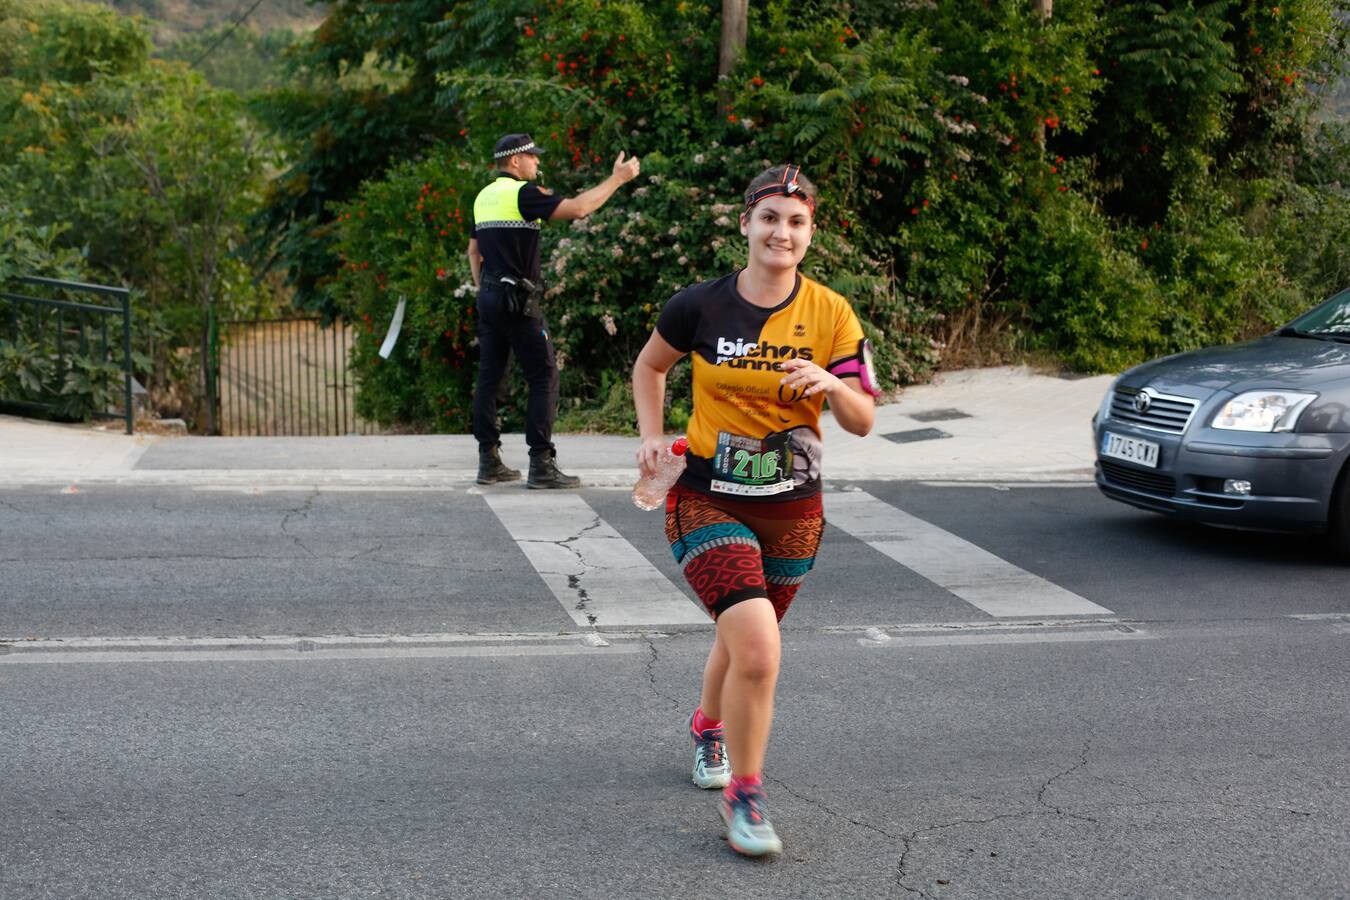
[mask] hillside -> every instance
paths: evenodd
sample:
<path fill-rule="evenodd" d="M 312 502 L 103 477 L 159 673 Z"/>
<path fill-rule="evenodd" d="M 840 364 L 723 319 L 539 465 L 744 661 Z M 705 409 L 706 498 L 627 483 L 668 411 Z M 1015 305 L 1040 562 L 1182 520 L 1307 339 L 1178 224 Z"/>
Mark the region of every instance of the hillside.
<path fill-rule="evenodd" d="M 231 25 L 254 6 L 253 0 L 96 0 L 126 15 L 141 16 L 152 24 L 156 44 L 162 46 L 172 43 L 184 34 Z M 323 18 L 324 3 L 305 0 L 261 0 L 241 25 L 258 34 L 280 29 L 306 30 L 318 24 Z"/>

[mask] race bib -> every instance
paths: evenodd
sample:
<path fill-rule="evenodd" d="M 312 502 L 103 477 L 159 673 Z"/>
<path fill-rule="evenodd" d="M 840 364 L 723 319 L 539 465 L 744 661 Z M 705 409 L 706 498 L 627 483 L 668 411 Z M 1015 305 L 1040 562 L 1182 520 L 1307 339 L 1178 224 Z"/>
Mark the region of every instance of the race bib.
<path fill-rule="evenodd" d="M 789 442 L 790 433 L 782 432 L 759 439 L 719 432 L 716 451 L 712 462 L 713 472 L 710 487 L 715 492 L 744 496 L 767 496 L 793 490 L 794 486 L 792 475 L 792 453 Z"/>

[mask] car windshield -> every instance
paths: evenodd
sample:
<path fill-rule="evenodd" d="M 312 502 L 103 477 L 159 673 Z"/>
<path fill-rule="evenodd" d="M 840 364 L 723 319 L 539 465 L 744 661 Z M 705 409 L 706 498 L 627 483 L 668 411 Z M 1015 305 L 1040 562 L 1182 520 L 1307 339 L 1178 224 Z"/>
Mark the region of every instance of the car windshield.
<path fill-rule="evenodd" d="M 1350 287 L 1334 295 L 1309 312 L 1291 322 L 1281 330 L 1281 334 L 1330 335 L 1350 337 Z"/>

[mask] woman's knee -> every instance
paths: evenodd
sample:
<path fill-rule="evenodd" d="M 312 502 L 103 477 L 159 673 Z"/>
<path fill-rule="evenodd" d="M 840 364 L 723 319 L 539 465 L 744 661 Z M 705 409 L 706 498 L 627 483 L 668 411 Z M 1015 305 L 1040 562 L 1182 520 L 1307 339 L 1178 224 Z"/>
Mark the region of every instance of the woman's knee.
<path fill-rule="evenodd" d="M 718 633 L 730 658 L 730 666 L 738 676 L 755 680 L 770 680 L 777 677 L 780 661 L 781 649 L 777 620 L 772 604 L 765 598 L 756 598 L 738 603 L 722 612 L 718 619 Z"/>
<path fill-rule="evenodd" d="M 771 647 L 768 641 L 750 644 L 740 647 L 732 653 L 730 668 L 743 678 L 754 681 L 771 681 L 776 679 L 779 669 L 780 659 L 779 648 L 775 642 Z"/>

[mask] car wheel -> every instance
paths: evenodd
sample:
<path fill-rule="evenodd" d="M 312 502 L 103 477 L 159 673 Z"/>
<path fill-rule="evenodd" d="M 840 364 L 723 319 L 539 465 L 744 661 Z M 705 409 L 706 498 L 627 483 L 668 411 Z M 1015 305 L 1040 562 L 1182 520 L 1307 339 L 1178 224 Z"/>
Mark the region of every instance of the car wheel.
<path fill-rule="evenodd" d="M 1350 463 L 1347 464 L 1338 478 L 1332 497 L 1329 511 L 1327 535 L 1333 552 L 1341 561 L 1350 562 Z"/>

